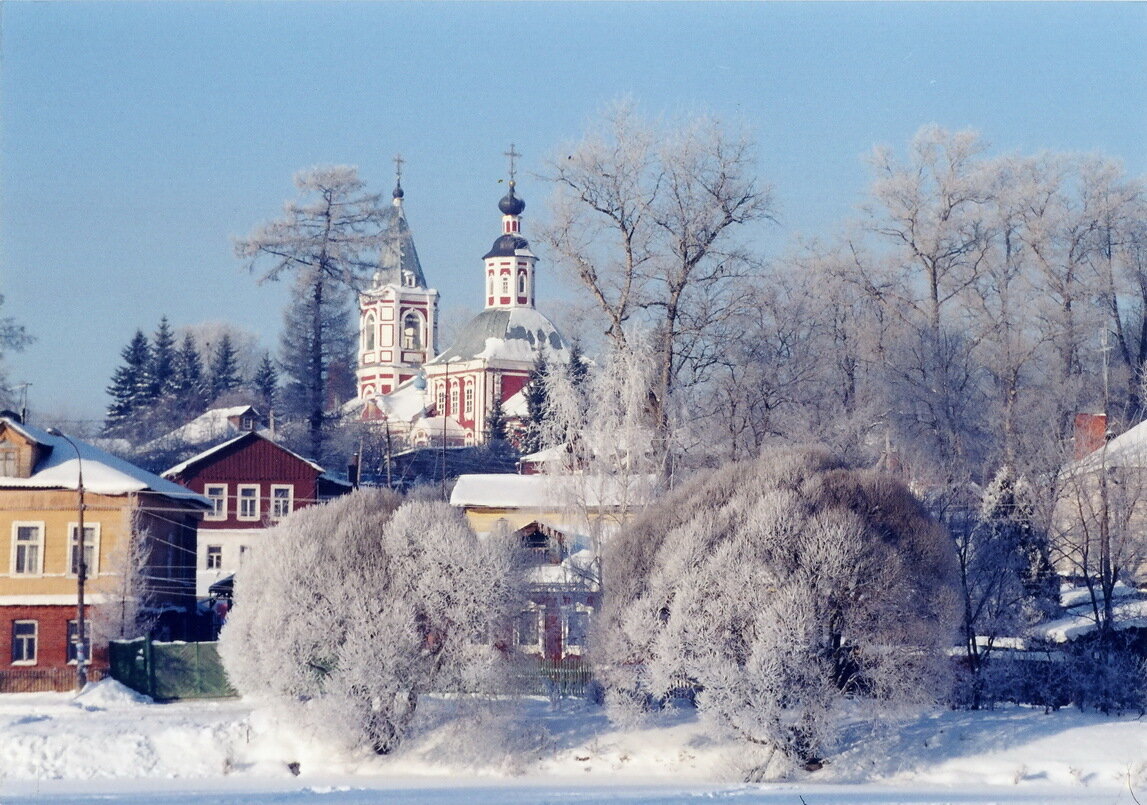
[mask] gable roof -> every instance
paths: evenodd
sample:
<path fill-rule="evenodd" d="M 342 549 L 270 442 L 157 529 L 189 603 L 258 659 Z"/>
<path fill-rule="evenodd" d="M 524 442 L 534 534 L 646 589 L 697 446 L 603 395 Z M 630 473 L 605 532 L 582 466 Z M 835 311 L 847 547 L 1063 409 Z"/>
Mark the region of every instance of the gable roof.
<path fill-rule="evenodd" d="M 210 409 L 192 420 L 145 445 L 145 449 L 160 449 L 175 443 L 190 445 L 198 445 L 210 442 L 239 433 L 246 432 L 232 423 L 232 419 L 240 418 L 249 414 L 259 419 L 259 412 L 250 404 L 230 407 Z"/>
<path fill-rule="evenodd" d="M 206 508 L 212 505 L 208 499 L 180 485 L 147 471 L 81 440 L 73 438 L 75 448 L 63 436 L 55 436 L 44 430 L 6 418 L 0 418 L 0 427 L 10 428 L 43 448 L 41 455 L 28 478 L 0 477 L 0 488 L 77 489 L 81 468 L 85 492 L 107 495 L 124 495 L 136 492 L 151 492 Z"/>
<path fill-rule="evenodd" d="M 316 463 L 289 450 L 266 436 L 261 432 L 249 431 L 205 450 L 194 456 L 166 470 L 161 474 L 165 478 L 172 478 L 177 476 L 208 462 L 215 457 L 241 442 L 245 440 L 253 441 L 262 440 L 281 451 L 316 470 L 321 475 L 325 472 L 324 468 Z"/>

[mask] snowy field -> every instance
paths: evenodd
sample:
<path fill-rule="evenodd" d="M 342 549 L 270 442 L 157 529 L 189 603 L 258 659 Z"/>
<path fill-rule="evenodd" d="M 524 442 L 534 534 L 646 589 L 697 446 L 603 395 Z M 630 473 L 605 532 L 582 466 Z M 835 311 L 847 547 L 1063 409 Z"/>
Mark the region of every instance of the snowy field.
<path fill-rule="evenodd" d="M 153 704 L 111 681 L 91 686 L 84 694 L 0 694 L 0 803 L 331 803 L 677 803 L 707 801 L 747 803 L 1147 803 L 1147 720 L 1012 708 L 980 713 L 934 711 L 882 730 L 852 727 L 844 750 L 820 771 L 783 783 L 748 785 L 735 782 L 750 758 L 742 745 L 708 739 L 691 711 L 663 716 L 657 723 L 620 732 L 611 727 L 598 708 L 576 701 L 526 700 L 516 712 L 483 713 L 451 723 L 446 717 L 457 703 L 439 702 L 428 708 L 420 729 L 394 758 L 340 752 L 319 746 L 239 701 Z"/>

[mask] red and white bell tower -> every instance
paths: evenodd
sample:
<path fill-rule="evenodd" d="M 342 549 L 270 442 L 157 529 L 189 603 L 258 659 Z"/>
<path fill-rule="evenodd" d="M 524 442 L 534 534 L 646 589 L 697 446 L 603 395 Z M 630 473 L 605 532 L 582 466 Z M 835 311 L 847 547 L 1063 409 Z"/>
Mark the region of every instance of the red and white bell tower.
<path fill-rule="evenodd" d="M 366 399 L 391 393 L 402 383 L 418 375 L 422 366 L 437 354 L 438 291 L 427 287 L 403 207 L 404 192 L 401 186 L 402 157 L 395 158 L 397 176 L 392 205 L 376 272 L 370 287 L 360 295 L 360 340 L 357 372 L 359 399 Z"/>

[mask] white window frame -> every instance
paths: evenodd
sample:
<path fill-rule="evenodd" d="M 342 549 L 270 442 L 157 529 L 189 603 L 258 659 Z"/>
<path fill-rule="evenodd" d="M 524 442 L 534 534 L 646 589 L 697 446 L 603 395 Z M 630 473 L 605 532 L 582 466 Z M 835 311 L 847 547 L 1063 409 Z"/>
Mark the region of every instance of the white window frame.
<path fill-rule="evenodd" d="M 225 520 L 228 516 L 228 485 L 220 483 L 209 483 L 204 485 L 204 496 L 213 501 L 214 508 L 205 515 L 204 519 L 214 521 Z M 213 495 L 211 490 L 219 490 L 219 494 Z"/>
<path fill-rule="evenodd" d="M 84 545 L 85 549 L 89 547 L 86 533 L 91 532 L 93 536 L 90 545 L 91 561 L 86 560 L 86 577 L 90 579 L 99 574 L 100 539 L 101 535 L 100 522 L 84 522 Z M 66 575 L 73 578 L 77 577 L 76 557 L 78 522 L 73 522 L 68 523 L 68 547 Z"/>
<path fill-rule="evenodd" d="M 14 577 L 34 577 L 41 576 L 43 572 L 45 533 L 45 523 L 41 521 L 16 521 L 12 522 L 10 565 L 10 575 Z M 34 569 L 22 571 L 18 569 L 17 561 L 20 547 L 32 544 L 27 542 L 21 542 L 18 538 L 20 528 L 35 528 L 38 532 L 38 538 L 35 543 L 37 558 Z"/>
<path fill-rule="evenodd" d="M 238 484 L 236 487 L 236 519 L 242 521 L 257 521 L 261 518 L 260 485 L 258 484 Z M 252 501 L 254 506 L 254 511 L 250 513 L 244 513 L 245 504 Z M 244 495 L 244 492 L 254 490 L 254 495 L 250 496 Z"/>
<path fill-rule="evenodd" d="M 592 627 L 592 608 L 579 603 L 564 609 L 562 616 L 563 651 L 568 654 L 580 654 L 585 652 L 588 643 L 590 631 Z M 585 616 L 585 629 L 581 642 L 571 643 L 569 633 L 569 617 L 575 614 Z"/>
<path fill-rule="evenodd" d="M 470 415 L 474 414 L 474 385 L 473 381 L 468 380 L 465 385 L 464 398 L 464 408 L 465 414 Z"/>
<path fill-rule="evenodd" d="M 11 646 L 12 666 L 29 666 L 36 665 L 38 661 L 38 621 L 29 619 L 12 620 L 11 633 Z M 27 636 L 23 636 L 20 643 L 26 647 L 30 641 L 31 651 L 31 658 L 15 659 L 16 655 L 17 640 L 16 627 L 22 624 L 32 624 L 32 633 L 29 640 Z"/>
<path fill-rule="evenodd" d="M 544 609 L 530 602 L 514 619 L 514 627 L 513 642 L 519 649 L 544 653 L 545 628 Z M 537 636 L 535 642 L 529 644 L 520 642 L 519 620 L 523 620 L 532 615 L 534 619 L 534 627 Z"/>
<path fill-rule="evenodd" d="M 281 520 L 292 512 L 293 508 L 293 493 L 294 489 L 293 485 L 287 484 L 272 484 L 270 488 L 270 516 L 273 521 Z M 277 493 L 285 490 L 287 494 L 285 498 L 277 496 Z M 280 504 L 285 502 L 285 510 Z"/>
<path fill-rule="evenodd" d="M 371 313 L 365 317 L 365 323 L 363 331 L 364 338 L 363 349 L 364 352 L 372 352 L 376 350 L 377 336 L 377 326 L 376 317 Z"/>
<path fill-rule="evenodd" d="M 222 569 L 222 561 L 223 545 L 207 545 L 205 549 L 205 570 L 217 570 Z M 216 559 L 214 564 L 211 560 Z"/>

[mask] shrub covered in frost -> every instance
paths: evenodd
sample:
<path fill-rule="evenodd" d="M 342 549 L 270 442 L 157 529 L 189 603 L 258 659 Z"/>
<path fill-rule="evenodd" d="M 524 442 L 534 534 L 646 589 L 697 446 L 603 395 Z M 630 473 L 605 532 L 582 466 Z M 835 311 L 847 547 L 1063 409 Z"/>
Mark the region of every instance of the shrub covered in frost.
<path fill-rule="evenodd" d="M 620 533 L 607 548 L 605 562 L 608 597 L 595 630 L 594 648 L 613 701 L 642 702 L 692 687 L 697 707 L 718 725 L 767 750 L 765 764 L 751 772 L 755 777 L 794 762 L 809 763 L 823 757 L 833 735 L 839 709 L 845 700 L 882 704 L 925 700 L 944 693 L 945 653 L 952 645 L 957 613 L 956 568 L 952 543 L 903 485 L 871 472 L 852 470 L 819 451 L 788 451 L 717 469 L 681 488 Z"/>
<path fill-rule="evenodd" d="M 220 651 L 232 682 L 242 693 L 273 703 L 305 726 L 349 743 L 366 745 L 382 755 L 395 749 L 414 716 L 421 695 L 428 692 L 464 692 L 482 689 L 503 658 L 495 643 L 498 628 L 518 606 L 515 551 L 507 540 L 477 538 L 459 511 L 443 503 L 403 500 L 394 493 L 364 489 L 330 503 L 298 511 L 265 535 L 236 577 L 235 606 L 221 635 Z"/>

